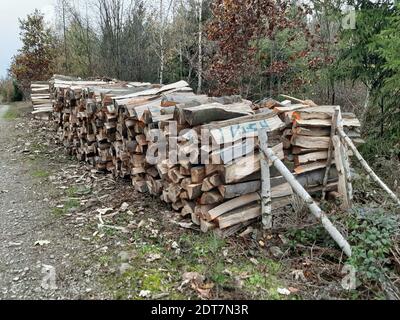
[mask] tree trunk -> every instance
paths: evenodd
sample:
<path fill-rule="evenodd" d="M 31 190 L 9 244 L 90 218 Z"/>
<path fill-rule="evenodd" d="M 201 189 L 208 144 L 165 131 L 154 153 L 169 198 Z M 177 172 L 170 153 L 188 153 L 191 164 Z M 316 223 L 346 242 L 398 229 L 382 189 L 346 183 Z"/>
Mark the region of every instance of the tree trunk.
<path fill-rule="evenodd" d="M 203 0 L 198 0 L 199 2 L 199 27 L 198 25 L 199 31 L 198 48 L 199 52 L 198 71 L 198 84 L 197 93 L 200 94 L 202 90 L 202 81 L 203 65 L 203 61 L 202 42 L 202 35 L 203 37 L 202 30 L 202 16 L 203 4 Z"/>
<path fill-rule="evenodd" d="M 385 119 L 384 114 L 384 99 L 385 98 L 381 97 L 380 102 L 381 113 L 380 130 L 380 136 L 383 137 L 384 133 L 384 117 Z"/>
<path fill-rule="evenodd" d="M 365 100 L 365 101 L 362 112 L 361 119 L 362 127 L 364 130 L 364 128 L 366 121 L 370 99 L 370 91 L 368 87 L 367 88 L 367 94 Z"/>
<path fill-rule="evenodd" d="M 164 72 L 164 31 L 163 12 L 163 0 L 160 0 L 160 21 L 161 25 L 160 36 L 160 84 L 163 84 Z"/>
<path fill-rule="evenodd" d="M 271 229 L 273 224 L 272 217 L 272 204 L 271 191 L 270 170 L 268 160 L 265 154 L 261 158 L 261 194 L 262 216 L 262 223 L 264 229 Z M 268 148 L 268 136 L 266 131 L 260 130 L 259 133 L 259 139 L 260 145 L 264 148 Z"/>
<path fill-rule="evenodd" d="M 69 63 L 68 54 L 67 43 L 66 26 L 65 6 L 65 1 L 63 1 L 62 3 L 62 7 L 63 25 L 63 29 L 64 45 L 65 63 L 66 69 L 68 73 L 69 71 Z"/>

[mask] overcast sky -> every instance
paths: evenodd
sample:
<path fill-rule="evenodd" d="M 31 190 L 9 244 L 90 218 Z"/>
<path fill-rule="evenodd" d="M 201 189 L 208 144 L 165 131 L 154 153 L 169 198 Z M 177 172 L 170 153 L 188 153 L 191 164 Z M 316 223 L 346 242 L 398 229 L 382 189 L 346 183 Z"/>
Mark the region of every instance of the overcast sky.
<path fill-rule="evenodd" d="M 54 18 L 54 6 L 55 0 L 2 0 L 0 7 L 0 77 L 4 77 L 7 73 L 12 56 L 16 54 L 18 49 L 21 47 L 21 43 L 19 39 L 19 27 L 18 18 L 23 18 L 28 14 L 34 11 L 35 7 L 39 9 L 46 15 L 47 20 L 52 21 Z"/>

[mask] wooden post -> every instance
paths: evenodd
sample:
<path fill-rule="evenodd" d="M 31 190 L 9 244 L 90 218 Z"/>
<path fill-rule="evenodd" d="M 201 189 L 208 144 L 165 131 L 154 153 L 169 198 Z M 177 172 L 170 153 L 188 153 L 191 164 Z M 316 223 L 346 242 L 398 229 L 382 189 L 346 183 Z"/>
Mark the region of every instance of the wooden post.
<path fill-rule="evenodd" d="M 326 187 L 328 182 L 330 169 L 331 169 L 333 158 L 333 137 L 335 136 L 336 132 L 337 125 L 337 121 L 339 114 L 339 107 L 337 107 L 333 116 L 332 115 L 332 119 L 331 136 L 330 134 L 331 140 L 329 146 L 328 153 L 327 164 L 325 173 L 323 181 L 322 192 L 322 199 L 325 199 L 326 195 Z"/>
<path fill-rule="evenodd" d="M 345 181 L 346 185 L 347 197 L 349 204 L 349 208 L 351 207 L 353 198 L 353 193 L 352 180 L 350 168 L 350 164 L 348 154 L 348 150 L 344 141 L 341 141 L 340 146 L 341 144 L 341 149 L 340 153 L 342 158 L 344 174 L 345 174 Z M 340 110 L 339 108 L 339 113 L 337 121 L 338 121 L 337 126 L 339 130 L 343 131 L 343 127 L 344 128 L 342 115 Z"/>
<path fill-rule="evenodd" d="M 277 170 L 278 170 L 291 186 L 296 193 L 303 199 L 308 206 L 311 212 L 321 223 L 325 229 L 348 257 L 351 257 L 351 253 L 352 254 L 350 245 L 340 232 L 338 231 L 325 214 L 318 206 L 307 192 L 296 179 L 293 175 L 287 168 L 279 159 L 270 148 L 264 148 L 262 144 L 260 146 L 267 157 L 273 164 Z"/>
<path fill-rule="evenodd" d="M 339 136 L 335 135 L 332 140 L 334 147 L 335 162 L 338 173 L 339 178 L 338 187 L 338 191 L 342 198 L 343 202 L 342 207 L 343 209 L 347 209 L 351 206 L 349 197 L 347 196 L 349 195 L 346 175 L 345 164 L 343 160 L 342 154 L 343 150 L 342 144 Z"/>
<path fill-rule="evenodd" d="M 262 222 L 264 230 L 272 228 L 272 204 L 271 193 L 270 172 L 268 160 L 264 152 L 261 157 L 261 194 L 262 216 Z M 265 130 L 259 129 L 259 141 L 261 149 L 268 149 L 268 136 Z"/>
<path fill-rule="evenodd" d="M 400 206 L 400 202 L 399 198 L 395 195 L 393 191 L 391 191 L 388 187 L 375 173 L 362 156 L 358 151 L 357 149 L 351 140 L 346 134 L 343 129 L 339 128 L 338 130 L 339 134 L 343 139 L 348 146 L 353 152 L 356 157 L 359 161 L 362 166 L 374 181 L 383 188 L 396 203 L 396 204 Z"/>

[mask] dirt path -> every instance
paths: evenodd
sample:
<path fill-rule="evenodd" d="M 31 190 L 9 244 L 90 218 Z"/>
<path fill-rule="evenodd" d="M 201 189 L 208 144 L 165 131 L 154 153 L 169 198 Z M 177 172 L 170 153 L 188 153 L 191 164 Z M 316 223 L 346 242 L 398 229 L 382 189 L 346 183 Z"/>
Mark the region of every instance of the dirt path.
<path fill-rule="evenodd" d="M 43 183 L 42 178 L 47 175 L 47 170 L 51 170 L 47 161 L 40 159 L 40 166 L 34 153 L 31 152 L 31 145 L 16 127 L 17 121 L 7 121 L 1 118 L 6 114 L 8 107 L 0 106 L 0 113 L 0 283 L 0 299 L 80 299 L 96 297 L 102 297 L 103 293 L 97 294 L 95 290 L 104 291 L 96 288 L 97 284 L 91 281 L 74 261 L 76 252 L 84 252 L 89 249 L 80 236 L 74 234 L 70 224 L 51 213 L 53 190 L 49 189 L 48 183 Z"/>

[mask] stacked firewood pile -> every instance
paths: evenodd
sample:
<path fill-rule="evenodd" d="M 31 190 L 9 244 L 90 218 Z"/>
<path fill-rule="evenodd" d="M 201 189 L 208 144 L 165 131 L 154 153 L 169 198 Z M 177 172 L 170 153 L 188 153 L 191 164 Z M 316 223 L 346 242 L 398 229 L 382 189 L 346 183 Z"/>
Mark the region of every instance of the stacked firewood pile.
<path fill-rule="evenodd" d="M 158 87 L 147 83 L 125 83 L 114 81 L 94 81 L 62 80 L 55 78 L 50 85 L 54 103 L 53 118 L 58 129 L 61 140 L 71 155 L 76 155 L 79 160 L 91 163 L 97 170 L 110 172 L 119 177 L 129 176 L 135 160 L 134 153 L 128 151 L 137 151 L 136 136 L 144 132 L 144 126 L 139 124 L 139 120 L 133 120 L 134 126 L 130 126 L 129 119 L 136 119 L 134 112 L 134 98 L 123 98 L 128 95 L 135 96 L 142 92 L 157 91 Z M 116 97 L 120 97 L 117 101 L 125 101 L 124 108 L 117 109 L 118 104 L 113 102 Z"/>
<path fill-rule="evenodd" d="M 50 83 L 51 98 L 53 102 L 53 116 L 60 138 L 67 150 L 81 161 L 88 161 L 98 170 L 112 173 L 116 177 L 129 178 L 138 192 L 148 192 L 169 204 L 184 218 L 189 218 L 205 232 L 213 231 L 223 236 L 229 236 L 258 220 L 262 214 L 260 199 L 262 153 L 259 149 L 258 135 L 260 131 L 267 132 L 269 146 L 277 157 L 283 161 L 303 187 L 312 194 L 339 190 L 340 175 L 334 161 L 330 162 L 332 124 L 337 107 L 319 107 L 302 104 L 280 103 L 270 99 L 256 106 L 238 96 L 214 97 L 194 94 L 186 82 L 182 81 L 166 86 L 154 85 L 147 83 L 131 83 L 108 80 L 84 81 L 55 77 Z M 274 213 L 292 203 L 293 190 L 288 182 L 270 163 L 271 205 Z M 344 129 L 351 138 L 359 139 L 359 121 L 351 114 L 340 113 Z M 324 186 L 325 169 L 328 168 L 328 183 Z"/>
<path fill-rule="evenodd" d="M 50 98 L 49 86 L 47 82 L 32 82 L 30 90 L 31 101 L 33 106 L 33 111 L 32 113 L 35 119 L 45 119 L 49 120 L 49 118 L 53 110 L 51 96 Z"/>
<path fill-rule="evenodd" d="M 350 179 L 350 177 L 345 178 L 341 177 L 346 174 L 350 176 L 350 168 L 342 168 L 342 164 L 350 164 L 349 156 L 353 156 L 352 152 L 343 146 L 340 147 L 334 143 L 340 138 L 335 137 L 338 120 L 346 133 L 353 141 L 355 145 L 359 145 L 365 142 L 361 138 L 360 129 L 361 125 L 359 121 L 353 113 L 342 113 L 339 106 L 321 106 L 302 104 L 292 104 L 286 100 L 284 103 L 270 102 L 268 107 L 275 113 L 285 122 L 286 126 L 282 133 L 281 139 L 284 144 L 284 149 L 285 157 L 294 176 L 304 185 L 310 194 L 332 192 L 332 196 L 340 196 L 336 191 L 340 191 L 342 180 Z"/>

